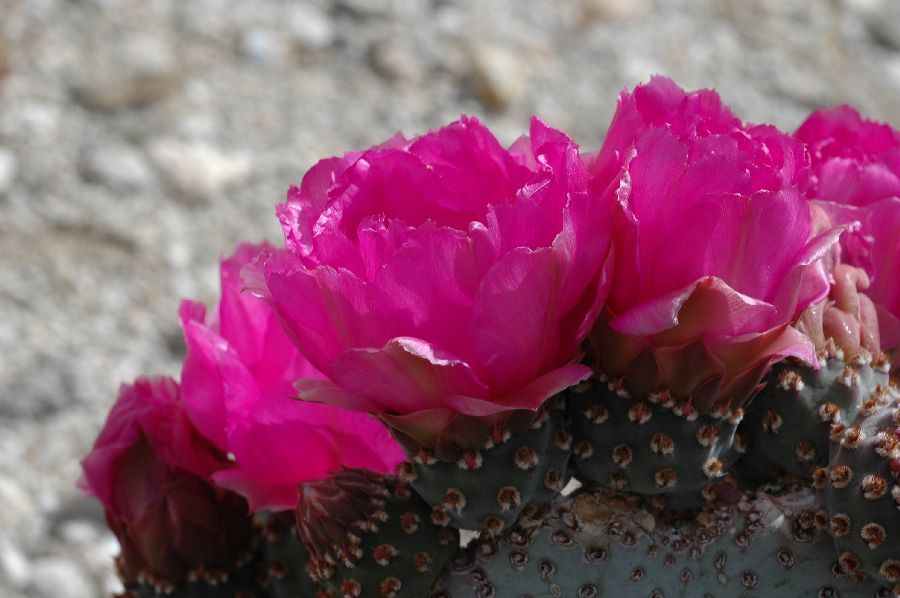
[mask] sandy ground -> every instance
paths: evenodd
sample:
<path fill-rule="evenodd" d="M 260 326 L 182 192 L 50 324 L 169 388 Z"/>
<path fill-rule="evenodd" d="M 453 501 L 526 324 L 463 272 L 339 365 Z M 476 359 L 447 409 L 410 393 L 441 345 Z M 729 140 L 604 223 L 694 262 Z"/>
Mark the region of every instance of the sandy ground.
<path fill-rule="evenodd" d="M 526 130 L 531 113 L 571 133 L 587 149 L 600 145 L 619 91 L 659 71 L 690 87 L 715 86 L 743 118 L 794 128 L 815 107 L 850 101 L 871 117 L 900 123 L 900 3 L 890 0 L 572 0 L 542 1 L 350 0 L 297 2 L 204 0 L 0 0 L 0 597 L 94 598 L 116 588 L 109 561 L 116 544 L 104 533 L 100 509 L 77 493 L 78 459 L 88 450 L 120 383 L 143 373 L 176 373 L 183 350 L 175 311 L 180 297 L 215 300 L 217 258 L 243 239 L 280 238 L 272 207 L 317 158 L 376 143 L 398 130 L 421 133 L 466 113 L 480 116 L 507 143 Z"/>

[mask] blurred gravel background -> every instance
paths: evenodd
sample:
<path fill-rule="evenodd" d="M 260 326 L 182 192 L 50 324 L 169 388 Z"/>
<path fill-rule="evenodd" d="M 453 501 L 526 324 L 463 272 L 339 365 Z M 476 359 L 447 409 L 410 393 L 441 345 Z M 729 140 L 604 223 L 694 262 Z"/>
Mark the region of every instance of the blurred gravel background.
<path fill-rule="evenodd" d="M 445 123 L 464 112 L 482 117 L 507 144 L 525 130 L 532 112 L 573 134 L 584 148 L 597 148 L 614 109 L 617 91 L 660 71 L 689 88 L 715 86 L 743 118 L 795 128 L 814 107 L 851 101 L 869 116 L 900 125 L 900 6 L 896 0 L 560 0 L 554 1 L 347 0 L 302 2 L 203 0 L 0 0 L 0 597 L 95 598 L 116 589 L 110 562 L 116 543 L 104 533 L 101 511 L 75 491 L 79 459 L 88 450 L 120 383 L 148 371 L 176 374 L 183 349 L 175 311 L 180 297 L 215 300 L 218 257 L 242 239 L 280 238 L 272 207 L 317 158 L 377 143 L 399 129 L 414 134 Z"/>

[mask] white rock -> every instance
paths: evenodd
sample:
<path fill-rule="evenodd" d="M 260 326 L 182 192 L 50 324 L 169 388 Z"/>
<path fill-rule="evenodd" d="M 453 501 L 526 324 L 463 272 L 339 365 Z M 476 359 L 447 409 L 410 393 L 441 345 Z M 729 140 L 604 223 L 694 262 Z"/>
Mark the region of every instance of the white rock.
<path fill-rule="evenodd" d="M 488 107 L 501 110 L 507 108 L 523 99 L 527 88 L 527 75 L 517 56 L 511 49 L 501 46 L 477 46 L 472 57 L 472 78 L 473 88 L 479 100 Z"/>
<path fill-rule="evenodd" d="M 35 560 L 32 565 L 32 571 L 31 588 L 33 593 L 40 598 L 96 598 L 98 591 L 86 572 L 72 562 L 58 557 L 43 557 Z"/>
<path fill-rule="evenodd" d="M 149 153 L 153 161 L 167 179 L 177 190 L 186 195 L 199 198 L 210 197 L 245 179 L 250 172 L 252 161 L 246 153 L 225 151 L 202 141 L 183 142 L 175 139 L 159 139 L 149 144 Z"/>
<path fill-rule="evenodd" d="M 0 474 L 0 510 L 0 530 L 12 529 L 14 525 L 18 524 L 29 518 L 36 512 L 31 498 L 15 479 Z"/>
<path fill-rule="evenodd" d="M 83 157 L 80 166 L 80 172 L 86 180 L 103 184 L 113 188 L 126 190 L 142 188 L 146 187 L 152 183 L 154 175 L 142 152 L 137 148 L 124 144 L 102 146 L 89 149 Z"/>
<path fill-rule="evenodd" d="M 248 59 L 265 64 L 272 64 L 280 62 L 286 54 L 286 50 L 281 40 L 269 30 L 262 28 L 251 28 L 241 34 L 240 47 L 241 54 Z"/>
<path fill-rule="evenodd" d="M 583 0 L 583 11 L 587 20 L 601 20 L 608 21 L 640 18 L 644 17 L 652 11 L 652 5 L 650 0 Z"/>
<path fill-rule="evenodd" d="M 0 573 L 0 577 L 4 577 L 14 586 L 18 588 L 22 588 L 26 586 L 31 578 L 31 566 L 20 550 L 9 542 L 4 541 L 0 543 Z"/>
<path fill-rule="evenodd" d="M 395 79 L 413 82 L 422 80 L 425 75 L 425 67 L 418 51 L 414 46 L 402 40 L 388 39 L 374 44 L 370 50 L 370 63 L 375 71 L 380 75 L 388 79 Z"/>
<path fill-rule="evenodd" d="M 291 6 L 287 16 L 287 29 L 296 43 L 302 47 L 310 49 L 320 49 L 330 46 L 335 38 L 335 31 L 327 14 L 312 5 L 299 3 Z"/>
<path fill-rule="evenodd" d="M 18 168 L 18 161 L 15 154 L 10 150 L 4 148 L 0 148 L 0 194 L 6 193 L 11 188 L 16 176 Z"/>
<path fill-rule="evenodd" d="M 97 56 L 90 56 L 84 60 L 91 65 L 84 73 L 75 76 L 71 87 L 75 97 L 84 105 L 99 110 L 113 110 L 150 104 L 161 100 L 173 90 L 178 76 L 178 59 L 171 41 L 166 36 L 146 33 L 132 36 L 125 36 L 123 44 L 109 44 L 101 49 Z"/>
<path fill-rule="evenodd" d="M 102 533 L 94 523 L 88 521 L 73 519 L 61 523 L 59 527 L 59 535 L 66 543 L 70 544 L 92 546 L 96 546 L 101 537 Z"/>

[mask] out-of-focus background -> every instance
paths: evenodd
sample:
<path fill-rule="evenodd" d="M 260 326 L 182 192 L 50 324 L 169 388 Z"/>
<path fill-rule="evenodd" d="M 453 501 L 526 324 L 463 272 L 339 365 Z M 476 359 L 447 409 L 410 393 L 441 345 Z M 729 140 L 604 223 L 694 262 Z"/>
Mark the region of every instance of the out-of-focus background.
<path fill-rule="evenodd" d="M 397 131 L 424 132 L 466 113 L 480 116 L 507 144 L 525 131 L 532 113 L 571 133 L 586 150 L 600 145 L 620 90 L 663 72 L 688 88 L 715 87 L 743 118 L 793 129 L 815 107 L 850 101 L 871 117 L 900 124 L 900 3 L 895 0 L 471 0 L 325 0 L 296 2 L 261 0 L 0 0 L 0 597 L 95 598 L 116 588 L 111 563 L 116 543 L 104 533 L 100 510 L 75 490 L 79 459 L 88 450 L 120 383 L 143 373 L 177 373 L 183 348 L 175 310 L 181 296 L 213 301 L 217 292 L 217 260 L 240 240 L 280 239 L 272 208 L 317 158 L 377 143 Z"/>

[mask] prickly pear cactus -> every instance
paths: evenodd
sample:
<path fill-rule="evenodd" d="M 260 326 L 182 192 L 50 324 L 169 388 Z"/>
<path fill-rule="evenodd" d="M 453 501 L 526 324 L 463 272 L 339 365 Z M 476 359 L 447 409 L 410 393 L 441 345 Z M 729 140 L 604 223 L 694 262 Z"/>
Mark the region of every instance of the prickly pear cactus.
<path fill-rule="evenodd" d="M 299 535 L 310 552 L 309 571 L 322 588 L 319 597 L 357 597 L 394 598 L 426 596 L 443 571 L 459 544 L 459 531 L 431 523 L 431 509 L 400 479 L 363 470 L 350 469 L 335 473 L 330 479 L 301 484 L 297 510 Z"/>
<path fill-rule="evenodd" d="M 889 364 L 885 358 L 874 359 L 865 349 L 848 356 L 831 342 L 820 354 L 821 367 L 817 370 L 795 360 L 787 360 L 775 365 L 765 379 L 766 386 L 750 404 L 738 431 L 738 444 L 744 450 L 743 465 L 760 472 L 780 472 L 811 480 L 813 469 L 828 465 L 830 439 L 833 429 L 837 434 L 853 421 L 860 409 L 875 404 L 886 391 L 889 381 Z"/>
<path fill-rule="evenodd" d="M 312 578 L 307 568 L 309 554 L 297 535 L 295 514 L 291 512 L 259 512 L 254 517 L 254 526 L 257 538 L 257 550 L 259 555 L 258 570 L 260 583 L 270 598 L 295 598 L 301 596 L 314 596 L 318 590 L 318 585 Z"/>
<path fill-rule="evenodd" d="M 854 422 L 843 430 L 834 448 L 829 468 L 818 468 L 814 474 L 814 484 L 822 491 L 824 502 L 830 515 L 830 525 L 840 556 L 841 565 L 850 573 L 870 576 L 894 588 L 900 595 L 900 462 L 900 399 L 897 388 L 890 390 L 891 398 L 871 410 L 863 410 Z"/>
<path fill-rule="evenodd" d="M 496 428 L 482 451 L 465 451 L 456 462 L 440 461 L 429 451 L 421 450 L 401 466 L 399 473 L 434 509 L 432 519 L 435 523 L 465 529 L 486 530 L 494 535 L 513 522 L 527 504 L 548 502 L 562 490 L 567 480 L 567 464 L 571 454 L 572 440 L 567 428 L 565 408 L 560 397 L 550 400 L 529 429 L 512 433 Z"/>
<path fill-rule="evenodd" d="M 677 405 L 664 393 L 635 398 L 612 382 L 593 378 L 570 390 L 569 407 L 573 438 L 573 461 L 577 476 L 581 481 L 644 495 L 689 495 L 708 500 L 716 498 L 716 483 L 722 481 L 731 465 L 739 456 L 732 443 L 742 411 L 701 415 L 686 404 Z"/>
<path fill-rule="evenodd" d="M 707 507 L 692 520 L 666 524 L 632 499 L 611 494 L 580 494 L 552 505 L 542 517 L 531 517 L 498 538 L 478 539 L 458 555 L 432 597 L 492 596 L 497 598 L 531 596 L 670 598 L 674 597 L 791 596 L 814 598 L 826 596 L 891 596 L 891 592 L 870 581 L 861 581 L 842 573 L 835 563 L 834 547 L 826 531 L 828 517 L 818 510 L 813 493 L 809 489 L 780 497 L 747 495 L 736 507 Z"/>
<path fill-rule="evenodd" d="M 245 558 L 239 561 L 231 571 L 215 571 L 199 567 L 190 573 L 188 581 L 180 586 L 144 575 L 139 577 L 136 583 L 126 584 L 126 591 L 119 594 L 114 598 L 220 598 L 227 596 L 238 598 L 268 598 L 269 594 L 258 585 L 257 572 L 252 556 L 248 553 Z"/>

